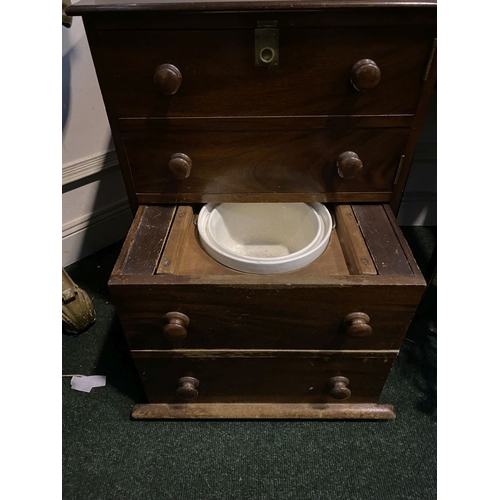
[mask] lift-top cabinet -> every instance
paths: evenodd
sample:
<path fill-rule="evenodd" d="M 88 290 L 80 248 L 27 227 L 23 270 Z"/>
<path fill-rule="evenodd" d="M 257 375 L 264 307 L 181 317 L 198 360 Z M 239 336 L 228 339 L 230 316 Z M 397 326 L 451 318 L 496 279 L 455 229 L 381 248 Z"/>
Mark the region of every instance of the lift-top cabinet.
<path fill-rule="evenodd" d="M 426 285 L 395 219 L 417 141 L 436 80 L 436 2 L 350 0 L 302 1 L 269 0 L 153 1 L 84 0 L 67 9 L 71 15 L 82 15 L 127 191 L 135 217 L 108 285 L 147 399 L 134 406 L 133 418 L 395 418 L 393 406 L 379 403 L 379 397 Z M 215 261 L 201 248 L 197 233 L 198 213 L 205 203 L 321 202 L 328 208 L 335 222 L 326 251 L 308 266 L 283 274 L 259 275 L 235 271 Z"/>

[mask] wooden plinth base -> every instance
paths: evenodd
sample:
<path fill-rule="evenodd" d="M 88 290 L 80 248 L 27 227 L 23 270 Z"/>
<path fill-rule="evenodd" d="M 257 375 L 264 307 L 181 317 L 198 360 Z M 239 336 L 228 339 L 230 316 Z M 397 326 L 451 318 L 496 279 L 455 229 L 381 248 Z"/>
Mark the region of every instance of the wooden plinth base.
<path fill-rule="evenodd" d="M 337 404 L 325 405 L 235 403 L 226 404 L 220 403 L 191 403 L 189 404 L 141 404 L 135 405 L 132 411 L 132 418 L 137 420 L 144 419 L 319 419 L 394 419 L 396 415 L 392 405 L 368 404 Z"/>

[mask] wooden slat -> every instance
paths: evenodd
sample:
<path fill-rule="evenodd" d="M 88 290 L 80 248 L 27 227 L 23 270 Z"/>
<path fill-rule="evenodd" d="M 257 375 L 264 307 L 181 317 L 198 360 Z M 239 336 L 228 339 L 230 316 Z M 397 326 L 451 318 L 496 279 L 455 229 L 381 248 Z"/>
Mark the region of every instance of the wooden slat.
<path fill-rule="evenodd" d="M 357 274 L 376 275 L 377 271 L 359 228 L 357 222 L 350 205 L 339 205 L 334 208 L 336 223 L 336 227 L 340 242 L 342 246 L 349 270 L 351 274 Z"/>
<path fill-rule="evenodd" d="M 125 275 L 129 274 L 148 275 L 154 275 L 160 255 L 172 221 L 174 216 L 176 207 L 162 206 L 148 206 L 143 209 L 141 218 L 135 232 L 134 237 L 130 244 L 130 248 L 122 266 L 120 274 Z"/>
<path fill-rule="evenodd" d="M 335 228 L 332 232 L 329 244 L 323 254 L 307 268 L 298 271 L 304 276 L 308 273 L 307 269 L 309 268 L 309 272 L 312 270 L 318 274 L 333 276 L 337 275 L 348 275 L 349 271 L 342 250 L 337 231 Z"/>
<path fill-rule="evenodd" d="M 420 276 L 422 275 L 421 271 L 405 238 L 398 225 L 394 214 L 389 204 L 385 204 L 384 209 L 397 237 L 400 244 L 406 256 L 408 262 L 414 274 Z"/>
<path fill-rule="evenodd" d="M 241 404 L 207 403 L 190 403 L 188 404 L 139 404 L 134 406 L 131 415 L 133 419 L 260 419 L 395 419 L 396 415 L 392 405 L 370 404 L 332 404 L 324 405 L 302 404 L 271 404 L 245 403 Z"/>
<path fill-rule="evenodd" d="M 236 276 L 232 275 L 200 276 L 179 276 L 164 274 L 150 276 L 146 275 L 113 275 L 108 282 L 108 286 L 117 287 L 141 286 L 148 287 L 162 287 L 166 285 L 200 285 L 207 286 L 218 285 L 223 287 L 257 289 L 284 289 L 295 285 L 318 288 L 325 287 L 345 287 L 386 286 L 404 287 L 409 286 L 426 287 L 426 282 L 422 275 L 385 275 L 381 276 L 363 275 L 321 276 L 296 275 L 296 272 L 271 275 L 265 275 L 265 282 L 262 275 L 241 273 Z"/>
<path fill-rule="evenodd" d="M 138 207 L 138 209 L 133 220 L 121 249 L 120 254 L 114 266 L 111 276 L 119 275 L 122 267 L 129 253 L 130 248 L 135 238 L 136 232 L 142 218 L 145 207 L 146 206 L 142 205 Z"/>
<path fill-rule="evenodd" d="M 184 241 L 188 238 L 188 234 L 194 229 L 193 218 L 193 210 L 191 206 L 180 206 L 177 210 L 168 239 L 163 252 L 158 266 L 157 273 L 176 274 L 180 274 L 178 272 L 181 262 L 184 262 L 185 253 L 190 253 L 190 245 Z M 192 259 L 188 258 L 188 262 Z"/>
<path fill-rule="evenodd" d="M 368 248 L 371 254 L 379 275 L 413 275 L 413 274 L 399 241 L 382 205 L 353 205 L 352 208 Z"/>

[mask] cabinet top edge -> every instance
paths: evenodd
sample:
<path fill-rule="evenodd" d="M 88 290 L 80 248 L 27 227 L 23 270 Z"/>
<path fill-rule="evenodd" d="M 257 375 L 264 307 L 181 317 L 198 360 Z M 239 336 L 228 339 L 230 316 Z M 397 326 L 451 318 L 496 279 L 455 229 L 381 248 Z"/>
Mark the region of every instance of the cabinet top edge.
<path fill-rule="evenodd" d="M 160 11 L 259 11 L 282 10 L 290 11 L 299 10 L 313 10 L 347 8 L 389 8 L 393 7 L 418 8 L 435 8 L 438 0 L 162 0 L 136 0 L 132 2 L 125 0 L 82 0 L 66 8 L 66 13 L 71 16 L 76 16 L 101 12 Z"/>

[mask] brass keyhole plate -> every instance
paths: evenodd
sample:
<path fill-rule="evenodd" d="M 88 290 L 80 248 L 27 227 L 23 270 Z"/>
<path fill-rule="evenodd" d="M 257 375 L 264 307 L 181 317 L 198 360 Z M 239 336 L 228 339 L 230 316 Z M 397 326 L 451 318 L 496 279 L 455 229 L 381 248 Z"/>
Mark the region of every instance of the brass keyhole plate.
<path fill-rule="evenodd" d="M 279 63 L 279 28 L 265 26 L 264 27 L 260 27 L 255 30 L 255 62 L 256 66 L 277 66 Z M 276 27 L 277 23 L 274 21 L 267 23 Z M 266 23 L 261 23 L 265 25 Z"/>

